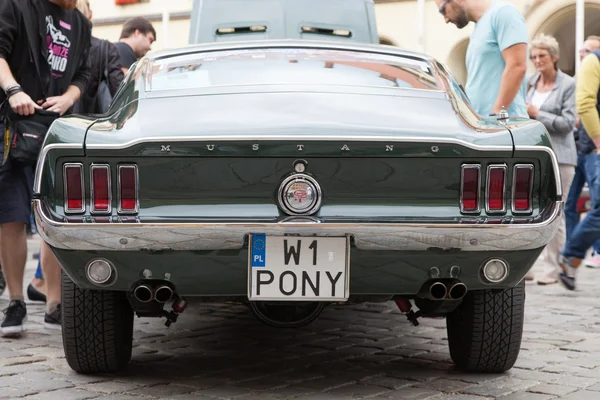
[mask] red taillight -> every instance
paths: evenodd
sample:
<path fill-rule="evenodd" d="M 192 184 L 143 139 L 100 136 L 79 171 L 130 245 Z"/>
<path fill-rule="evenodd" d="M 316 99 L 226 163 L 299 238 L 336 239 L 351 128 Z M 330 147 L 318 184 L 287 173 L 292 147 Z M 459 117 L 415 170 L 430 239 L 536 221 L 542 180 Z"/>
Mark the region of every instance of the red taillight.
<path fill-rule="evenodd" d="M 480 181 L 480 165 L 474 164 L 466 164 L 461 166 L 461 177 L 460 200 L 461 212 L 466 212 L 468 213 L 480 211 L 479 203 Z"/>
<path fill-rule="evenodd" d="M 122 165 L 118 167 L 119 191 L 119 207 L 118 212 L 123 213 L 136 213 L 138 210 L 138 201 L 137 197 L 138 189 L 137 177 L 138 179 L 137 168 L 135 165 Z"/>
<path fill-rule="evenodd" d="M 93 165 L 90 167 L 91 175 L 91 196 L 92 198 L 91 211 L 97 213 L 108 213 L 111 209 L 111 199 L 110 176 L 110 167 L 107 165 Z"/>
<path fill-rule="evenodd" d="M 506 211 L 504 195 L 505 189 L 506 166 L 502 165 L 488 166 L 486 192 L 486 211 L 491 212 L 502 212 Z"/>
<path fill-rule="evenodd" d="M 532 211 L 532 196 L 533 174 L 533 165 L 527 164 L 519 164 L 514 167 L 513 182 L 513 211 L 516 212 L 528 213 Z"/>
<path fill-rule="evenodd" d="M 64 184 L 65 188 L 64 192 L 65 198 L 65 213 L 80 213 L 85 211 L 84 198 L 83 169 L 83 165 L 78 163 L 68 163 L 64 165 Z"/>

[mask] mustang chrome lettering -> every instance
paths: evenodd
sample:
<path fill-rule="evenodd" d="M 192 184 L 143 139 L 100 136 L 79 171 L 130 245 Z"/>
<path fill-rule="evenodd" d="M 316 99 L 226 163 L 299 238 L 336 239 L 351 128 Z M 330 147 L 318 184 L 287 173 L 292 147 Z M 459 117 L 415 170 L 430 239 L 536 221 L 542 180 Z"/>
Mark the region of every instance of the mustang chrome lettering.
<path fill-rule="evenodd" d="M 344 144 L 341 149 L 343 151 L 348 151 L 350 150 L 348 146 L 345 144 Z"/>
<path fill-rule="evenodd" d="M 257 150 L 259 149 L 259 144 L 253 144 L 252 146 L 252 150 L 256 151 Z"/>
<path fill-rule="evenodd" d="M 385 148 L 386 146 L 386 151 L 393 151 L 393 145 L 386 145 Z"/>
<path fill-rule="evenodd" d="M 299 144 L 301 145 L 297 145 L 297 149 L 300 151 L 302 151 L 304 147 L 304 145 L 303 145 Z"/>
<path fill-rule="evenodd" d="M 161 152 L 170 152 L 170 145 L 161 145 Z"/>
<path fill-rule="evenodd" d="M 215 147 L 215 145 L 206 145 L 206 147 L 209 151 L 213 151 Z"/>

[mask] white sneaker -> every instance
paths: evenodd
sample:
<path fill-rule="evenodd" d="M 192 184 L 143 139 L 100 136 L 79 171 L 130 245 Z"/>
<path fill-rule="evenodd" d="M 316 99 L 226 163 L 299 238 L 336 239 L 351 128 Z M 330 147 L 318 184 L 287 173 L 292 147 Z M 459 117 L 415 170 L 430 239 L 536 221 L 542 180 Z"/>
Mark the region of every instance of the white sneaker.
<path fill-rule="evenodd" d="M 589 268 L 600 268 L 600 254 L 594 252 L 591 258 L 586 259 L 584 260 L 584 264 Z"/>

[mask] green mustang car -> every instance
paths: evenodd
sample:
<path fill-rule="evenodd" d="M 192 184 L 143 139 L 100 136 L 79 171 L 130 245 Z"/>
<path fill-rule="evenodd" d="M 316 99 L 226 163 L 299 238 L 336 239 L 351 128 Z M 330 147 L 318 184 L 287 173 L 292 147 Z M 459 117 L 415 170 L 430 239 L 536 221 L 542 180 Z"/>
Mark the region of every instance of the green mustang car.
<path fill-rule="evenodd" d="M 277 327 L 297 327 L 312 322 L 328 304 L 394 301 L 416 326 L 419 317 L 446 317 L 450 355 L 462 370 L 492 372 L 510 370 L 519 355 L 524 320 L 525 274 L 557 230 L 562 206 L 557 162 L 545 127 L 537 121 L 505 115 L 481 117 L 474 112 L 462 88 L 444 66 L 428 56 L 376 44 L 291 39 L 213 43 L 157 52 L 142 59 L 127 76 L 106 115 L 74 115 L 55 120 L 46 138 L 37 165 L 33 206 L 40 233 L 63 266 L 63 336 L 67 361 L 75 371 L 88 373 L 114 371 L 125 367 L 131 358 L 134 313 L 142 317 L 165 317 L 167 326 L 183 312 L 190 297 L 210 302 L 235 301 L 245 303 L 260 320 Z"/>

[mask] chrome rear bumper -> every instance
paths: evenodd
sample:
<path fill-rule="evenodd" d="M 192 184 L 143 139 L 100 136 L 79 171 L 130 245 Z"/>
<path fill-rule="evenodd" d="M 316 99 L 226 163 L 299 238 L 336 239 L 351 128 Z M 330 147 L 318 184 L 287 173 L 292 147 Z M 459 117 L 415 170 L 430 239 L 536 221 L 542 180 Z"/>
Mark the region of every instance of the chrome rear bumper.
<path fill-rule="evenodd" d="M 284 235 L 289 234 L 331 236 L 351 236 L 357 248 L 363 250 L 387 250 L 420 251 L 435 249 L 445 250 L 452 249 L 463 251 L 508 251 L 536 249 L 546 245 L 559 229 L 562 201 L 555 201 L 534 223 L 513 223 L 497 224 L 475 223 L 445 224 L 423 223 L 332 223 L 306 222 L 252 223 L 68 223 L 52 220 L 40 199 L 35 199 L 33 205 L 38 230 L 44 241 L 54 248 L 74 250 L 135 251 L 146 250 L 172 250 L 176 251 L 227 250 L 242 249 L 247 233 L 261 233 L 269 235 Z"/>

